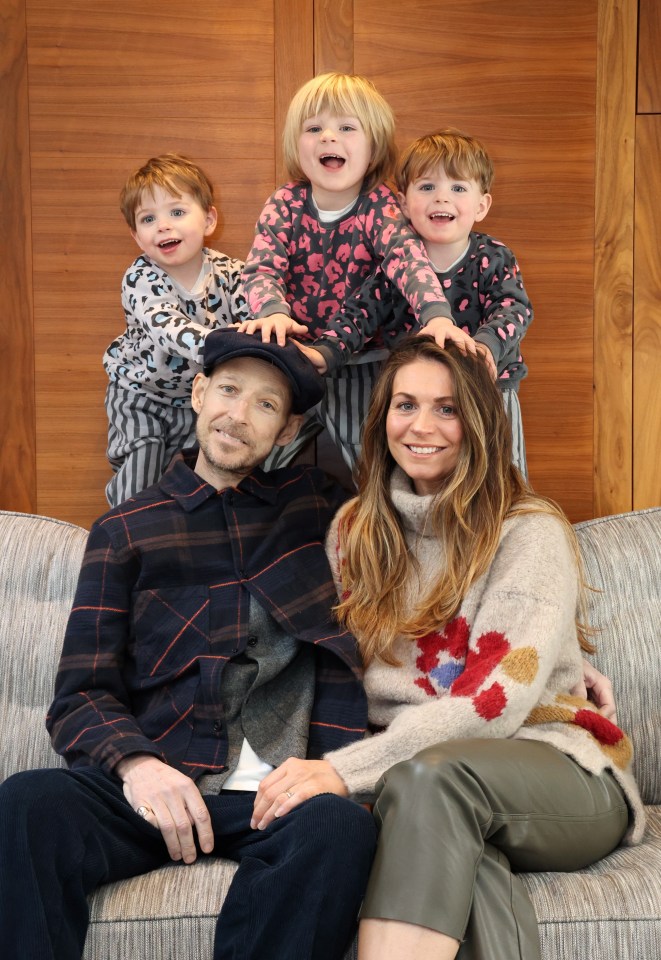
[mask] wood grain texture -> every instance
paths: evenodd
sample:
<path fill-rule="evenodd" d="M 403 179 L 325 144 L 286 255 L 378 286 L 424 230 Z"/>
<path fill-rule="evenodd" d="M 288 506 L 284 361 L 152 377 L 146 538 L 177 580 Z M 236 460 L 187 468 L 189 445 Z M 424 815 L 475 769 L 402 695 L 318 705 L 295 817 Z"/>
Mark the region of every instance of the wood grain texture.
<path fill-rule="evenodd" d="M 339 72 L 352 74 L 354 70 L 353 41 L 353 0 L 314 0 L 314 75 L 330 72 Z"/>
<path fill-rule="evenodd" d="M 207 2 L 197 3 L 194 18 L 184 4 L 108 2 L 92 4 L 78 0 L 27 0 L 30 100 L 34 286 L 38 511 L 87 525 L 107 508 L 103 491 L 110 474 L 105 455 L 107 425 L 103 402 L 106 380 L 101 361 L 105 348 L 125 325 L 119 298 L 121 275 L 138 252 L 118 209 L 118 194 L 128 174 L 149 157 L 169 150 L 183 152 L 201 164 L 214 182 L 221 223 L 210 244 L 242 259 L 251 245 L 256 217 L 274 185 L 274 0 L 255 0 L 248 9 Z"/>
<path fill-rule="evenodd" d="M 573 521 L 593 516 L 593 399 L 592 392 L 595 92 L 597 51 L 596 0 L 582 0 L 570 6 L 557 0 L 542 5 L 520 0 L 496 7 L 481 0 L 467 4 L 461 0 L 447 0 L 441 9 L 433 1 L 402 5 L 391 0 L 354 0 L 354 66 L 374 81 L 396 111 L 400 146 L 428 131 L 450 124 L 483 139 L 497 166 L 493 207 L 482 227 L 515 250 L 535 311 L 535 319 L 522 346 L 530 372 L 520 391 L 531 478 L 537 490 L 559 501 Z M 480 28 L 471 30 L 470 44 L 458 43 L 455 26 L 469 21 Z"/>
<path fill-rule="evenodd" d="M 146 0 L 138 7 L 126 0 L 5 0 L 0 13 L 2 176 L 4 270 L 0 285 L 18 325 L 2 327 L 0 362 L 3 420 L 2 494 L 7 503 L 87 524 L 105 507 L 105 436 L 103 350 L 123 325 L 119 296 L 120 277 L 136 251 L 117 208 L 118 192 L 127 174 L 149 156 L 174 148 L 200 161 L 216 185 L 221 220 L 213 245 L 237 257 L 246 255 L 264 198 L 286 178 L 281 159 L 281 130 L 290 97 L 314 72 L 337 69 L 364 73 L 374 80 L 396 110 L 400 143 L 448 122 L 483 138 L 498 168 L 493 206 L 484 227 L 516 250 L 537 316 L 522 347 L 531 372 L 521 392 L 532 479 L 539 490 L 558 499 L 574 520 L 629 508 L 649 470 L 659 472 L 654 446 L 643 439 L 659 432 L 645 369 L 658 347 L 655 326 L 636 308 L 636 422 L 644 425 L 633 446 L 632 307 L 636 0 L 551 0 L 542 6 L 519 0 L 497 9 L 485 0 L 411 0 L 256 0 L 247 8 L 204 0 L 194 8 Z M 651 0 L 641 0 L 641 59 L 654 36 L 658 6 Z M 470 25 L 470 43 L 457 41 L 457 25 Z M 641 97 L 650 82 L 641 62 Z"/>
<path fill-rule="evenodd" d="M 636 0 L 600 0 L 598 33 L 600 53 L 597 76 L 597 123 L 595 201 L 594 284 L 595 335 L 594 348 L 594 396 L 595 418 L 594 480 L 595 516 L 630 510 L 632 503 L 633 449 L 632 438 L 632 359 L 634 175 L 636 52 Z"/>
<path fill-rule="evenodd" d="M 638 80 L 638 98 L 637 107 L 638 113 L 661 114 L 661 5 L 658 0 L 639 0 Z"/>
<path fill-rule="evenodd" d="M 275 167 L 274 172 L 275 182 L 278 186 L 288 180 L 288 174 L 282 158 L 282 132 L 288 107 L 294 93 L 314 75 L 314 43 L 313 39 L 314 19 L 314 9 L 312 0 L 274 0 L 274 17 L 275 27 L 274 48 L 275 70 L 274 107 L 276 138 L 275 136 Z"/>
<path fill-rule="evenodd" d="M 658 215 L 661 192 L 661 115 L 638 117 L 636 133 L 636 159 L 634 295 L 633 433 L 634 441 L 634 465 L 633 508 L 638 509 L 661 505 L 661 262 L 658 254 L 661 249 L 661 226 Z"/>
<path fill-rule="evenodd" d="M 0 210 L 2 214 L 2 230 L 0 234 L 0 299 L 3 305 L 3 318 L 0 324 L 0 435 L 2 439 L 2 455 L 0 459 L 0 508 L 28 512 L 36 511 L 36 468 L 32 298 L 31 277 L 32 268 L 31 237 L 27 51 L 24 0 L 4 0 L 0 10 L 0 139 Z"/>

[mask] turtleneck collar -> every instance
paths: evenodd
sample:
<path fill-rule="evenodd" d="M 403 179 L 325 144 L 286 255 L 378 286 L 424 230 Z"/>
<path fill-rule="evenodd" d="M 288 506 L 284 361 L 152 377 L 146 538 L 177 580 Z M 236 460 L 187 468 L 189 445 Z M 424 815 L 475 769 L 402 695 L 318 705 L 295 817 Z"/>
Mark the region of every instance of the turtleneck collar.
<path fill-rule="evenodd" d="M 404 529 L 413 533 L 420 537 L 431 538 L 435 536 L 429 516 L 435 494 L 419 495 L 415 493 L 411 480 L 397 464 L 393 470 L 391 477 L 391 494 L 394 506 L 402 518 Z"/>

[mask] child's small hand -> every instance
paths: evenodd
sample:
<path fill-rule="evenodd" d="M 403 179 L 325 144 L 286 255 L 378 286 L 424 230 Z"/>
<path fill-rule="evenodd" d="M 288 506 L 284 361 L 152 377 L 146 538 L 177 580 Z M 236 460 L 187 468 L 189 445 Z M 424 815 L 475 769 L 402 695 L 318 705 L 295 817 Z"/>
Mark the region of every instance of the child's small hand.
<path fill-rule="evenodd" d="M 326 373 L 327 368 L 327 364 L 321 352 L 314 348 L 303 344 L 295 340 L 290 341 L 295 344 L 298 348 L 311 362 L 319 374 L 322 375 Z"/>
<path fill-rule="evenodd" d="M 277 342 L 280 346 L 285 346 L 287 335 L 303 335 L 308 333 L 308 328 L 294 320 L 286 314 L 274 314 L 263 318 L 244 321 L 238 326 L 238 332 L 252 334 L 261 331 L 262 341 L 266 343 L 271 341 L 272 334 L 275 333 Z"/>
<path fill-rule="evenodd" d="M 447 342 L 454 342 L 463 354 L 471 353 L 476 356 L 477 350 L 477 346 L 474 340 L 459 327 L 454 325 L 451 320 L 445 317 L 434 317 L 419 331 L 418 335 L 428 335 L 433 336 L 439 346 L 444 347 Z"/>
<path fill-rule="evenodd" d="M 491 376 L 494 381 L 497 379 L 497 367 L 492 352 L 486 344 L 480 342 L 476 342 L 477 351 L 484 357 L 487 367 Z"/>

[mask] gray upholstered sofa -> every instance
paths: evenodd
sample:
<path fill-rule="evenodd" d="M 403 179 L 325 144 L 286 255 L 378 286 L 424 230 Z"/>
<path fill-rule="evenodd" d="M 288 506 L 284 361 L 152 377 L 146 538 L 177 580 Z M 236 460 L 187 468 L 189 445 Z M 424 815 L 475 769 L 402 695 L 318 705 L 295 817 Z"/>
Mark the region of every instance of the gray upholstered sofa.
<path fill-rule="evenodd" d="M 524 875 L 539 918 L 544 959 L 657 960 L 661 957 L 661 589 L 661 508 L 590 521 L 576 526 L 590 582 L 600 590 L 591 595 L 591 621 L 601 629 L 596 664 L 613 678 L 619 706 L 619 720 L 634 740 L 638 776 L 650 818 L 645 842 L 637 848 L 621 849 L 590 869 L 572 874 Z M 51 749 L 44 725 L 44 712 L 50 701 L 57 659 L 86 538 L 85 531 L 68 523 L 23 514 L 0 512 L 0 780 L 20 769 L 61 764 Z M 234 869 L 227 861 L 207 860 L 188 867 L 173 864 L 149 875 L 102 887 L 91 899 L 92 920 L 85 953 L 87 960 L 129 957 L 139 960 L 199 960 L 211 956 L 214 922 Z"/>

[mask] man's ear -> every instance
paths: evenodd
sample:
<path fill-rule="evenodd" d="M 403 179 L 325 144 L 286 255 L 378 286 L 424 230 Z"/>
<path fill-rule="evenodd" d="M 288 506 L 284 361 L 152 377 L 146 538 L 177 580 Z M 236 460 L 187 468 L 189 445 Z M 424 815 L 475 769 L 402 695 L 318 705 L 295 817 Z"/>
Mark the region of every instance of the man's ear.
<path fill-rule="evenodd" d="M 206 213 L 204 237 L 208 237 L 216 229 L 217 223 L 217 209 L 212 205 Z"/>
<path fill-rule="evenodd" d="M 197 373 L 193 382 L 191 399 L 192 407 L 196 414 L 199 414 L 203 404 L 205 395 L 210 379 L 202 373 Z"/>
<path fill-rule="evenodd" d="M 479 222 L 485 218 L 489 210 L 492 203 L 492 196 L 485 192 L 481 197 L 478 207 L 478 211 L 475 217 L 475 222 Z"/>
<path fill-rule="evenodd" d="M 280 446 L 285 446 L 293 440 L 297 435 L 303 422 L 304 418 L 302 414 L 290 414 L 285 425 L 278 435 L 275 440 L 275 445 Z"/>

